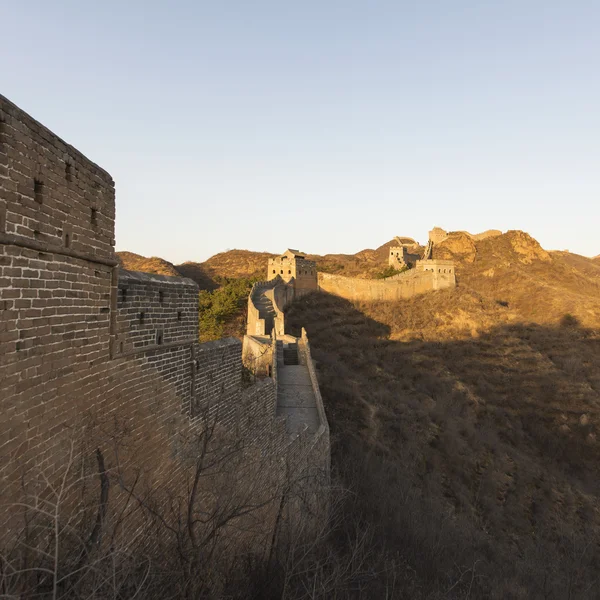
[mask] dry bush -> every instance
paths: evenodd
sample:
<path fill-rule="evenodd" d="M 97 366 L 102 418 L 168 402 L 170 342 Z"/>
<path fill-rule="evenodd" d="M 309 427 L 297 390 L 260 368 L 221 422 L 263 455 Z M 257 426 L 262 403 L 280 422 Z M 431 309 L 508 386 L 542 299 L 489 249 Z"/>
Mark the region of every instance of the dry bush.
<path fill-rule="evenodd" d="M 327 597 L 328 589 L 346 590 L 356 579 L 366 559 L 365 534 L 358 530 L 352 557 L 333 548 L 334 529 L 340 527 L 339 508 L 343 490 L 331 490 L 313 469 L 291 469 L 283 482 L 273 465 L 282 459 L 256 450 L 242 429 L 227 436 L 208 416 L 177 448 L 181 473 L 171 472 L 169 480 L 162 480 L 128 450 L 128 429 L 116 420 L 110 429 L 104 421 L 101 448 L 92 449 L 99 440 L 97 423 L 88 421 L 72 433 L 63 464 L 57 469 L 47 464 L 23 472 L 18 495 L 3 495 L 2 516 L 11 515 L 10 528 L 0 535 L 0 598 L 87 599 L 195 599 L 207 598 L 250 599 Z M 322 589 L 321 596 L 308 595 L 307 589 Z M 331 521 L 322 509 L 331 501 Z"/>

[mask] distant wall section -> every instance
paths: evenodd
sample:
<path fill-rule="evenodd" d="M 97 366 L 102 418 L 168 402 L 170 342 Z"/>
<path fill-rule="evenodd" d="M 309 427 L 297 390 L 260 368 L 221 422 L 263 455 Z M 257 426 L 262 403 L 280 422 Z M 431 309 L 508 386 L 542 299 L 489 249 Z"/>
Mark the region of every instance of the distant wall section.
<path fill-rule="evenodd" d="M 417 261 L 415 268 L 395 276 L 381 280 L 353 278 L 319 272 L 319 285 L 321 290 L 351 300 L 375 301 L 380 300 L 391 301 L 405 299 L 434 290 L 455 287 L 456 283 L 454 265 L 452 261 L 429 260 L 431 261 Z"/>

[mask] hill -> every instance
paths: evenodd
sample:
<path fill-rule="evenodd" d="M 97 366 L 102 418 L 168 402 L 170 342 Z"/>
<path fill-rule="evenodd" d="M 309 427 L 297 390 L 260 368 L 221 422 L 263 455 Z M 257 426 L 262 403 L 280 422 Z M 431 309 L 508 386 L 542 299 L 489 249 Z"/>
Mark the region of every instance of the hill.
<path fill-rule="evenodd" d="M 412 336 L 410 322 L 419 323 L 418 336 L 439 335 L 440 324 L 455 332 L 484 330 L 495 324 L 521 320 L 538 323 L 557 323 L 568 313 L 587 326 L 600 326 L 600 260 L 588 258 L 567 252 L 545 252 L 534 238 L 523 232 L 511 231 L 504 234 L 493 230 L 476 236 L 463 232 L 451 233 L 445 241 L 435 246 L 434 257 L 452 259 L 456 262 L 458 286 L 456 293 L 447 298 L 440 294 L 426 295 L 417 300 L 404 303 L 402 311 L 395 311 L 394 319 L 405 322 L 405 327 L 396 330 L 395 336 Z M 201 290 L 212 292 L 233 280 L 242 279 L 249 281 L 266 279 L 267 259 L 276 255 L 265 252 L 232 250 L 214 255 L 203 263 L 187 262 L 175 266 L 159 258 L 146 258 L 127 252 L 118 253 L 124 268 L 190 277 L 198 283 Z M 375 249 L 366 249 L 353 254 L 306 255 L 316 261 L 318 270 L 347 276 L 373 278 L 386 269 L 389 247 L 395 243 L 391 240 Z M 239 311 L 229 317 L 220 315 L 222 327 L 211 327 L 215 331 L 227 330 L 243 335 L 243 302 L 238 301 Z M 471 310 L 484 300 L 487 306 L 493 306 L 498 310 L 484 311 L 485 317 Z M 413 307 L 429 307 L 418 314 L 414 313 Z M 236 322 L 235 326 L 227 327 L 228 318 Z"/>
<path fill-rule="evenodd" d="M 293 303 L 285 320 L 294 335 L 307 328 L 332 431 L 332 466 L 347 494 L 335 499 L 338 524 L 331 548 L 359 566 L 361 597 L 516 599 L 535 598 L 596 598 L 597 574 L 600 568 L 600 484 L 596 475 L 600 456 L 600 261 L 567 252 L 546 252 L 535 239 L 520 230 L 474 237 L 457 231 L 434 248 L 434 256 L 456 261 L 458 288 L 422 295 L 403 302 L 353 303 L 318 292 Z M 215 331 L 228 333 L 244 322 L 242 311 L 223 318 L 224 310 L 241 306 L 251 280 L 242 279 L 265 268 L 269 254 L 230 250 L 199 264 L 185 263 L 194 267 L 215 286 L 225 283 L 217 292 L 204 292 L 205 320 L 215 315 Z M 369 278 L 384 270 L 391 241 L 377 248 L 349 254 L 307 255 L 318 262 L 319 270 Z"/>
<path fill-rule="evenodd" d="M 159 257 L 145 257 L 141 255 L 126 251 L 116 252 L 120 265 L 125 269 L 135 271 L 140 271 L 159 275 L 174 276 L 180 276 L 180 274 L 173 264 Z"/>
<path fill-rule="evenodd" d="M 597 437 L 600 424 L 600 331 L 580 328 L 571 318 L 553 326 L 519 322 L 518 312 L 468 289 L 438 291 L 407 302 L 358 305 L 318 292 L 293 304 L 286 319 L 294 334 L 304 325 L 309 335 L 334 441 L 332 463 L 353 493 L 348 511 L 375 539 L 366 552 L 379 565 L 390 565 L 407 598 L 595 598 L 600 555 L 597 541 L 600 530 L 600 484 L 596 476 L 600 453 Z M 387 570 L 379 575 L 390 585 Z"/>
<path fill-rule="evenodd" d="M 505 234 L 476 241 L 461 233 L 451 234 L 449 238 L 434 248 L 434 258 L 448 258 L 456 261 L 457 280 L 460 287 L 476 292 L 488 300 L 500 303 L 513 309 L 519 318 L 538 323 L 556 323 L 566 314 L 571 314 L 587 326 L 600 326 L 600 264 L 585 257 L 566 252 L 547 253 L 534 238 L 521 231 L 510 231 Z"/>
<path fill-rule="evenodd" d="M 267 259 L 276 255 L 264 252 L 256 252 L 245 250 L 231 250 L 214 255 L 202 263 L 190 261 L 175 265 L 163 259 L 155 257 L 149 258 L 131 252 L 123 251 L 117 252 L 117 256 L 123 268 L 127 269 L 172 276 L 179 276 L 188 277 L 196 281 L 201 289 L 211 290 L 219 288 L 221 280 L 243 278 L 253 278 L 266 279 L 267 273 Z"/>
<path fill-rule="evenodd" d="M 316 262 L 318 271 L 351 277 L 372 278 L 381 273 L 388 265 L 388 259 L 389 247 L 397 244 L 393 239 L 375 249 L 365 249 L 351 255 L 345 254 L 330 254 L 324 255 L 308 254 L 307 258 Z"/>
<path fill-rule="evenodd" d="M 266 279 L 267 275 L 267 265 L 268 259 L 276 256 L 276 254 L 234 249 L 214 255 L 202 264 L 213 277 L 225 277 L 229 278 L 252 277 L 257 276 Z"/>

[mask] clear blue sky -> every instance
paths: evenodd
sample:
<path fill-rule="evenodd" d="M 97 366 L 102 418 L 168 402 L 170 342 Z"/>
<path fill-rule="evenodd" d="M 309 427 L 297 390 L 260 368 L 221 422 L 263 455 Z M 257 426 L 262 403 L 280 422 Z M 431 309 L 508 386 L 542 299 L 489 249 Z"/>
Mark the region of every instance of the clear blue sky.
<path fill-rule="evenodd" d="M 596 0 L 398 0 L 206 1 L 22 1 L 1 3 L 0 91 L 112 174 L 117 188 L 117 248 L 179 261 L 204 259 L 217 252 L 233 247 L 278 252 L 289 246 L 309 252 L 352 252 L 379 245 L 395 235 L 409 235 L 423 242 L 432 226 L 477 232 L 490 228 L 527 230 L 548 249 L 568 249 L 586 255 L 600 254 L 600 3 Z"/>

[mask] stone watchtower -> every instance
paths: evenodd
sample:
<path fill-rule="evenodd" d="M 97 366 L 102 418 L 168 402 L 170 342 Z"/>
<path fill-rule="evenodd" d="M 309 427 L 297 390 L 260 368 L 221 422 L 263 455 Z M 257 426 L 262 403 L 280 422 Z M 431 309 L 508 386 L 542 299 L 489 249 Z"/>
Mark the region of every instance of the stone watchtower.
<path fill-rule="evenodd" d="M 439 227 L 434 227 L 429 233 L 429 240 L 434 244 L 438 244 L 444 241 L 448 236 L 448 232 L 443 229 Z"/>
<path fill-rule="evenodd" d="M 407 267 L 413 267 L 420 258 L 418 251 L 418 244 L 414 239 L 406 237 L 395 237 L 394 240 L 397 245 L 390 247 L 390 253 L 388 257 L 388 262 L 390 266 L 396 269 L 401 269 Z"/>
<path fill-rule="evenodd" d="M 288 283 L 293 282 L 296 292 L 318 290 L 317 270 L 315 261 L 307 260 L 303 254 L 296 250 L 289 249 L 281 255 L 268 260 L 268 281 L 280 277 L 284 282 Z"/>

